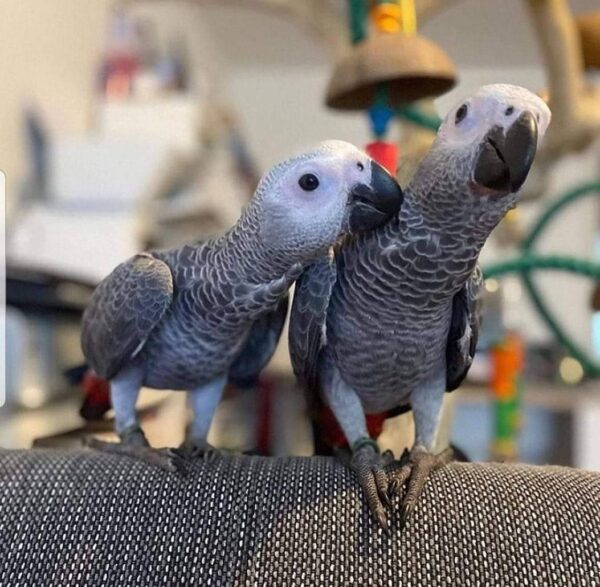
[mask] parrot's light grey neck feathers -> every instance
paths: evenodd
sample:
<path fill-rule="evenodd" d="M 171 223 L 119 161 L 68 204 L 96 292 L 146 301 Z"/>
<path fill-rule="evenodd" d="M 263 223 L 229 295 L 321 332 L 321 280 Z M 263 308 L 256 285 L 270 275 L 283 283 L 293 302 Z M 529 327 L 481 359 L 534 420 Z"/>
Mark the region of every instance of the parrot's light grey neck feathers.
<path fill-rule="evenodd" d="M 444 232 L 450 235 L 456 235 L 482 247 L 491 232 L 509 210 L 515 206 L 517 195 L 509 194 L 500 197 L 478 194 L 471 186 L 473 160 L 475 155 L 461 156 L 457 155 L 449 159 L 448 155 L 433 148 L 423 160 L 419 168 L 428 172 L 417 172 L 405 192 L 405 202 L 400 214 L 405 213 L 404 207 L 410 207 L 417 211 L 430 230 Z"/>
<path fill-rule="evenodd" d="M 259 193 L 247 207 L 234 227 L 219 239 L 218 256 L 222 263 L 235 268 L 238 275 L 244 275 L 247 280 L 254 283 L 267 282 L 279 278 L 289 270 L 291 266 L 307 259 L 306 251 L 301 248 L 284 248 L 275 249 L 266 242 L 261 233 L 261 216 L 259 212 L 261 202 Z"/>

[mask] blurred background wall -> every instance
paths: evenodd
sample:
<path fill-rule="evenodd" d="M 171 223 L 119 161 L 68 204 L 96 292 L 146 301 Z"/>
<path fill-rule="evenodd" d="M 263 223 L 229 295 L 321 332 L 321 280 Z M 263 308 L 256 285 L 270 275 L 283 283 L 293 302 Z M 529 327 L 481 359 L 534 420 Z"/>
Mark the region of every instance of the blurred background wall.
<path fill-rule="evenodd" d="M 90 129 L 96 90 L 89 74 L 98 66 L 98 57 L 104 44 L 112 0 L 57 0 L 50 2 L 35 0 L 1 1 L 3 16 L 0 20 L 0 75 L 4 82 L 0 97 L 0 158 L 3 170 L 8 178 L 8 199 L 9 209 L 14 200 L 18 183 L 25 173 L 25 147 L 23 143 L 22 120 L 23 106 L 29 102 L 39 104 L 52 125 L 73 133 L 80 133 Z"/>
<path fill-rule="evenodd" d="M 149 227 L 167 217 L 188 218 L 185 234 L 194 239 L 232 222 L 248 194 L 237 179 L 223 144 L 241 134 L 257 174 L 295 150 L 324 139 L 339 138 L 363 145 L 371 139 L 367 119 L 362 113 L 342 113 L 324 107 L 324 93 L 340 44 L 347 44 L 345 1 L 323 0 L 321 4 L 339 13 L 337 45 L 285 9 L 266 10 L 259 0 L 212 1 L 198 0 L 0 0 L 4 13 L 0 23 L 0 165 L 7 175 L 7 215 L 9 231 L 9 258 L 18 263 L 80 271 L 80 276 L 94 283 L 120 260 L 146 245 L 165 244 L 151 239 Z M 501 82 L 520 84 L 536 92 L 548 86 L 545 58 L 524 0 L 448 0 L 440 11 L 419 23 L 419 31 L 439 44 L 458 65 L 459 85 L 435 102 L 440 114 L 482 84 Z M 135 20 L 151 24 L 154 48 L 162 52 L 184 46 L 189 86 L 164 108 L 145 112 L 136 123 L 136 99 L 130 112 L 107 102 L 100 90 L 100 64 L 105 57 L 116 8 Z M 581 278 L 548 273 L 537 278 L 549 303 L 573 338 L 592 352 L 592 326 L 590 302 L 594 284 Z M 539 247 L 542 252 L 593 256 L 600 223 L 598 200 L 591 198 L 566 211 L 544 234 Z M 591 149 L 562 158 L 545 173 L 544 197 L 521 205 L 519 225 L 526 228 L 550 202 L 568 188 L 600 176 L 598 143 Z M 50 137 L 50 198 L 22 212 L 26 180 L 31 171 L 30 138 L 25 131 L 24 113 L 29 110 L 38 114 Z M 517 278 L 503 280 L 508 322 L 522 332 L 528 344 L 551 345 L 553 337 L 527 301 Z M 187 202 L 168 210 L 154 207 L 153 201 L 180 183 L 193 195 L 208 194 L 223 216 L 212 224 Z M 101 203 L 103 192 L 122 190 L 145 161 L 149 171 L 132 194 Z M 500 234 L 484 251 L 484 264 L 513 255 L 514 247 L 504 245 Z M 575 14 L 598 8 L 598 0 L 570 0 L 568 4 Z M 131 129 L 144 124 L 144 116 L 152 125 L 161 119 L 160 139 Z M 268 0 L 264 4 L 285 6 L 285 0 Z M 284 349 L 278 356 L 289 372 Z M 591 83 L 598 83 L 598 74 L 589 73 Z M 120 160 L 113 173 L 111 156 Z M 399 139 L 398 128 L 393 129 L 392 139 Z M 124 156 L 114 156 L 122 147 Z M 161 225 L 160 234 L 170 231 Z"/>
<path fill-rule="evenodd" d="M 184 37 L 188 51 L 192 76 L 201 89 L 233 105 L 261 171 L 291 151 L 333 136 L 362 145 L 369 131 L 365 117 L 355 114 L 342 114 L 323 108 L 323 94 L 331 69 L 332 57 L 328 47 L 304 25 L 286 14 L 256 8 L 241 2 L 211 2 L 188 0 L 144 0 L 137 2 L 54 0 L 48 3 L 41 0 L 2 1 L 7 10 L 0 24 L 0 72 L 5 85 L 0 95 L 0 160 L 7 177 L 8 219 L 25 169 L 25 148 L 22 129 L 23 108 L 31 103 L 41 110 L 50 128 L 62 135 L 80 135 L 94 128 L 98 97 L 94 77 L 105 42 L 111 11 L 116 6 L 126 6 L 134 16 L 154 22 L 162 47 L 174 38 Z M 420 31 L 440 44 L 456 62 L 460 73 L 460 84 L 436 102 L 441 113 L 482 84 L 503 81 L 537 89 L 545 87 L 545 75 L 540 47 L 534 35 L 524 1 L 465 0 L 452 3 L 423 23 Z M 566 253 L 580 246 L 574 235 L 587 235 L 589 248 L 596 228 L 596 202 L 589 200 L 568 213 L 544 237 L 544 247 L 558 243 Z M 555 276 L 543 277 L 553 305 L 572 304 L 571 318 L 577 322 L 576 335 L 583 342 L 591 337 L 589 320 L 577 316 L 577 309 L 588 293 L 587 288 L 568 285 Z M 573 172 L 581 179 L 597 173 L 597 156 L 591 154 L 586 161 L 578 157 L 575 165 L 562 164 L 549 191 L 557 193 L 570 183 Z M 546 331 L 531 312 L 523 319 L 530 324 L 529 335 L 542 340 Z M 570 0 L 576 13 L 597 7 L 596 0 Z M 525 214 L 536 214 L 537 206 L 522 207 Z"/>

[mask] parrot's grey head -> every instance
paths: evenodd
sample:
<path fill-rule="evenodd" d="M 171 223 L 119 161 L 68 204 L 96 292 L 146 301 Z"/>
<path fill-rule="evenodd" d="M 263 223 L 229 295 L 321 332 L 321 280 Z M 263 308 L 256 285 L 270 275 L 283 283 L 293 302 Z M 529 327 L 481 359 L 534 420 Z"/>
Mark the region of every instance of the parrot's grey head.
<path fill-rule="evenodd" d="M 324 142 L 313 149 L 295 156 L 277 165 L 261 180 L 255 195 L 256 202 L 260 207 L 260 232 L 263 242 L 271 248 L 287 250 L 294 249 L 311 254 L 325 249 L 335 244 L 341 236 L 371 230 L 383 224 L 398 213 L 402 202 L 403 194 L 396 180 L 382 167 L 357 148 L 349 143 L 337 140 Z"/>
<path fill-rule="evenodd" d="M 431 203 L 444 209 L 442 213 L 467 213 L 476 222 L 478 214 L 491 225 L 497 223 L 505 212 L 516 204 L 518 192 L 528 175 L 540 140 L 548 127 L 551 117 L 550 110 L 540 97 L 521 87 L 504 84 L 486 85 L 451 110 L 442 123 L 430 152 L 422 164 L 431 169 L 439 186 L 447 186 L 446 190 L 425 190 L 434 197 L 438 197 L 440 201 Z"/>
<path fill-rule="evenodd" d="M 474 96 L 462 102 L 448 114 L 441 125 L 436 143 L 438 148 L 446 149 L 454 153 L 454 158 L 466 162 L 470 168 L 469 178 L 476 193 L 498 195 L 518 192 L 526 178 L 533 162 L 539 140 L 545 132 L 550 121 L 550 110 L 540 97 L 521 87 L 503 84 L 482 86 Z"/>

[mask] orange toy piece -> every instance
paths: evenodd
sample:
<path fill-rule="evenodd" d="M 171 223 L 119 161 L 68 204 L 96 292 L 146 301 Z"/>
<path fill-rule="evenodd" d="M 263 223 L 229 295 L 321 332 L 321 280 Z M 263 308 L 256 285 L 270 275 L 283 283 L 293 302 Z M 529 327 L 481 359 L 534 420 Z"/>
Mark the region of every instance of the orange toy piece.
<path fill-rule="evenodd" d="M 513 460 L 517 458 L 518 444 L 518 432 L 520 425 L 520 398 L 522 390 L 522 381 L 521 376 L 524 363 L 524 348 L 522 339 L 517 333 L 509 332 L 504 339 L 492 349 L 492 361 L 493 369 L 491 387 L 495 402 L 495 432 L 492 450 L 494 457 L 501 460 Z"/>
<path fill-rule="evenodd" d="M 401 32 L 407 35 L 412 35 L 416 34 L 416 13 L 414 0 L 398 0 L 394 1 L 380 2 L 374 5 L 370 12 L 371 19 L 376 30 L 383 33 L 397 33 Z"/>

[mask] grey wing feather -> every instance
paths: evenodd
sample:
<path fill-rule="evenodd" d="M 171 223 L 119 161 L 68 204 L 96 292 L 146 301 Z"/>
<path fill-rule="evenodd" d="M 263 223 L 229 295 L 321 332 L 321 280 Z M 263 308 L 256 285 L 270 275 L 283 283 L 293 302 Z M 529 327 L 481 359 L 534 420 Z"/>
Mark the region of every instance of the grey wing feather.
<path fill-rule="evenodd" d="M 134 355 L 140 351 L 151 332 L 161 320 L 173 300 L 173 277 L 168 265 L 147 253 L 142 253 L 121 264 L 96 288 L 84 313 L 81 338 L 83 351 L 90 365 L 99 376 L 110 379 L 116 375 Z"/>
<path fill-rule="evenodd" d="M 448 338 L 446 353 L 447 375 L 447 391 L 452 391 L 459 387 L 465 378 L 472 364 L 478 340 L 481 320 L 481 300 L 483 289 L 483 279 L 481 270 L 478 265 L 466 284 L 455 296 L 453 300 L 451 323 Z"/>
<path fill-rule="evenodd" d="M 289 335 L 289 344 L 291 361 L 295 375 L 311 395 L 317 395 L 319 388 L 319 361 L 320 351 L 326 343 L 326 336 L 325 329 L 327 314 L 331 293 L 336 280 L 337 273 L 334 259 L 329 256 L 324 256 L 306 268 L 296 283 L 290 320 Z"/>
<path fill-rule="evenodd" d="M 275 310 L 258 319 L 253 325 L 249 335 L 242 349 L 231 366 L 229 372 L 229 380 L 240 387 L 248 387 L 256 384 L 259 375 L 268 363 L 275 351 L 281 335 L 287 315 L 290 296 L 286 295 L 278 304 Z"/>

